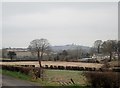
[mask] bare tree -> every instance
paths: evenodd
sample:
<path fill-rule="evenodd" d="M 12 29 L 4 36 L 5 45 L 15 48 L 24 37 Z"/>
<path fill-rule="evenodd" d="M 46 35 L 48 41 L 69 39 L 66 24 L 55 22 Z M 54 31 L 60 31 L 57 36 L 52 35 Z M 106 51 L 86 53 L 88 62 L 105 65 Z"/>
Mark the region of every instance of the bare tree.
<path fill-rule="evenodd" d="M 112 59 L 112 54 L 113 52 L 117 52 L 117 41 L 115 40 L 106 40 L 108 41 L 104 41 L 102 45 L 102 49 L 103 53 L 109 53 L 110 57 L 110 60 L 109 61 L 113 60 Z"/>
<path fill-rule="evenodd" d="M 96 40 L 94 43 L 94 47 L 97 48 L 97 53 L 100 53 L 100 48 L 102 44 L 102 40 Z"/>
<path fill-rule="evenodd" d="M 42 39 L 36 39 L 30 42 L 30 43 L 29 47 L 28 47 L 31 52 L 35 52 L 37 55 L 37 57 L 39 62 L 40 70 L 42 68 L 41 61 L 43 58 L 43 54 L 44 56 L 45 52 L 49 50 L 49 47 L 50 45 L 47 39 L 40 38 Z M 40 72 L 40 77 L 41 75 L 41 70 Z"/>

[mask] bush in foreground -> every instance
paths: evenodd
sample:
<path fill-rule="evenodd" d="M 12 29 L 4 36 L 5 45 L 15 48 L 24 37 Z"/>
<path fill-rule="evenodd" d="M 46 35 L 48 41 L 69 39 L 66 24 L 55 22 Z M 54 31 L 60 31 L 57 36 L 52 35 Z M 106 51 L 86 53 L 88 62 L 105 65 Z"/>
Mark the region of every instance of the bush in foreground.
<path fill-rule="evenodd" d="M 87 79 L 87 81 L 91 86 L 93 88 L 120 88 L 120 73 L 116 72 L 86 72 L 84 73 Z"/>

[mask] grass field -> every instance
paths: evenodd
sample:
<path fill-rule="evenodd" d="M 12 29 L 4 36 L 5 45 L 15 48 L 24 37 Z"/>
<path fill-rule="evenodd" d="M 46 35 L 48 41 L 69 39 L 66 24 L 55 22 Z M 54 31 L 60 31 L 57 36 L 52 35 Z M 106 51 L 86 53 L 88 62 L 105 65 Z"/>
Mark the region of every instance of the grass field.
<path fill-rule="evenodd" d="M 52 80 L 53 82 L 60 83 L 58 82 L 65 83 L 69 83 L 67 84 L 71 83 L 71 78 L 75 83 L 76 84 L 84 85 L 85 84 L 85 80 L 86 80 L 81 71 L 76 71 L 62 70 L 46 70 L 45 73 L 47 80 L 50 81 Z"/>
<path fill-rule="evenodd" d="M 19 72 L 15 72 L 11 71 L 3 70 L 0 69 L 0 73 L 4 73 L 2 74 L 7 75 L 17 78 L 24 80 L 35 82 L 40 83 L 40 85 L 45 86 L 62 86 L 64 83 L 64 86 L 77 86 L 75 88 L 79 86 L 79 88 L 83 88 L 85 84 L 85 77 L 83 76 L 81 71 L 75 71 L 61 70 L 45 70 L 44 73 L 45 71 L 44 75 L 44 79 L 43 81 L 40 79 L 34 80 L 36 79 L 31 79 L 33 78 L 28 75 L 25 75 Z M 71 79 L 76 83 L 74 84 L 72 83 L 70 79 Z M 75 87 L 71 87 L 73 88 Z"/>

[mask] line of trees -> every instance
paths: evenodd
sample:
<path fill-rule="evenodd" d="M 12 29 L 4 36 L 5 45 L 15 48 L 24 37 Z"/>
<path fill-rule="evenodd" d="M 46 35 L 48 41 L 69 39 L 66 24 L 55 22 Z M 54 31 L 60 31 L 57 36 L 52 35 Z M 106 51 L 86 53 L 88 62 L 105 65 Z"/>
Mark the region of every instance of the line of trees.
<path fill-rule="evenodd" d="M 100 40 L 96 40 L 94 43 L 94 47 L 91 47 L 90 51 L 87 51 L 87 52 L 81 48 L 79 47 L 77 47 L 77 48 L 73 50 L 69 49 L 70 50 L 64 50 L 60 52 L 54 52 L 57 54 L 53 54 L 50 52 L 53 52 L 50 47 L 50 44 L 47 39 L 43 39 L 44 38 L 40 39 L 36 39 L 30 42 L 30 44 L 28 48 L 31 53 L 31 56 L 32 54 L 35 59 L 37 57 L 39 61 L 39 63 L 41 63 L 41 59 L 42 61 L 44 56 L 44 60 L 62 60 L 69 61 L 76 60 L 84 58 L 88 58 L 93 56 L 93 54 L 98 54 L 109 55 L 110 57 L 109 61 L 111 61 L 113 56 L 113 54 L 114 52 L 118 54 L 118 58 L 120 55 L 120 41 L 114 40 L 108 40 L 104 41 Z M 16 52 L 10 51 L 6 52 L 8 51 L 5 49 L 3 49 L 2 52 L 2 57 L 11 58 L 12 61 L 13 58 L 17 58 L 17 56 Z M 7 53 L 7 54 L 4 53 L 8 52 Z"/>
<path fill-rule="evenodd" d="M 57 52 L 57 55 L 55 56 L 52 54 L 51 53 L 50 44 L 47 39 L 36 39 L 32 41 L 31 40 L 29 47 L 30 48 L 28 48 L 32 55 L 33 55 L 36 57 L 36 55 L 39 59 L 39 63 L 40 62 L 40 58 L 44 59 L 43 58 L 43 57 L 48 55 L 48 58 L 55 58 L 53 57 L 58 58 L 55 60 L 60 60 L 58 59 L 63 58 L 63 60 L 70 59 L 79 59 L 92 56 L 94 54 L 105 54 L 110 56 L 110 62 L 112 58 L 114 52 L 118 54 L 118 58 L 120 55 L 119 56 L 120 52 L 119 54 L 120 50 L 120 41 L 114 40 L 106 40 L 108 41 L 96 40 L 94 43 L 94 48 L 93 46 L 89 52 L 87 52 L 80 48 L 80 47 L 73 50 L 64 50 L 60 52 Z M 7 57 L 11 58 L 11 60 L 16 57 L 17 57 L 17 56 L 16 52 L 10 51 L 7 52 L 7 50 L 5 49 L 3 49 L 2 52 L 3 59 L 4 57 L 8 58 Z M 6 52 L 8 53 L 6 54 L 5 54 Z"/>
<path fill-rule="evenodd" d="M 94 43 L 94 48 L 92 48 L 92 52 L 94 53 L 101 54 L 109 54 L 110 58 L 109 61 L 113 60 L 112 59 L 113 53 L 118 53 L 118 57 L 119 57 L 120 47 L 120 41 L 114 40 L 110 40 L 104 41 L 100 40 L 96 40 Z"/>
<path fill-rule="evenodd" d="M 85 50 L 79 49 L 81 50 L 64 50 L 56 54 L 58 55 L 54 56 L 54 61 L 78 61 L 78 59 L 87 58 L 91 57 L 90 56 L 90 54 L 89 53 L 84 51 Z M 79 51 L 79 52 L 78 53 L 78 51 Z"/>

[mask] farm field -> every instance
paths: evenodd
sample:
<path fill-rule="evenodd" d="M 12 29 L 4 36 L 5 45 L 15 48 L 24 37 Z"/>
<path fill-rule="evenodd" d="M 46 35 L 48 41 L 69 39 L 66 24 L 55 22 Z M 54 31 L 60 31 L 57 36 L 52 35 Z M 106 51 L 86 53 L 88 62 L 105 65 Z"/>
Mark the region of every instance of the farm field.
<path fill-rule="evenodd" d="M 41 79 L 33 80 L 30 76 L 26 75 L 23 74 L 19 72 L 10 71 L 4 70 L 2 72 L 0 68 L 0 73 L 4 73 L 2 74 L 7 75 L 14 78 L 28 81 L 34 82 L 42 86 L 63 86 L 61 85 L 68 86 L 73 85 L 86 86 L 86 80 L 85 76 L 84 76 L 82 71 L 75 71 L 61 70 L 44 70 L 44 79 L 42 82 Z M 73 82 L 71 80 L 72 78 Z"/>
<path fill-rule="evenodd" d="M 48 66 L 52 65 L 59 66 L 73 66 L 86 67 L 92 67 L 99 68 L 104 64 L 93 63 L 89 63 L 75 62 L 69 62 L 55 61 L 42 61 L 42 66 L 48 65 Z M 0 62 L 0 65 L 35 65 L 37 68 L 39 65 L 38 61 L 23 61 L 25 62 L 22 61 L 20 62 Z"/>
<path fill-rule="evenodd" d="M 59 85 L 69 85 L 73 84 L 71 80 L 72 79 L 73 80 L 75 84 L 82 85 L 86 85 L 86 78 L 84 76 L 82 71 L 75 71 L 61 70 L 45 70 L 45 74 L 48 82 L 54 82 L 58 84 Z"/>

